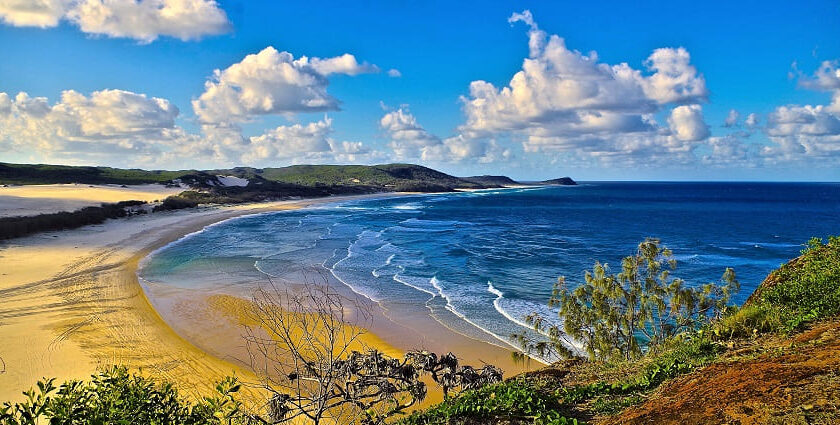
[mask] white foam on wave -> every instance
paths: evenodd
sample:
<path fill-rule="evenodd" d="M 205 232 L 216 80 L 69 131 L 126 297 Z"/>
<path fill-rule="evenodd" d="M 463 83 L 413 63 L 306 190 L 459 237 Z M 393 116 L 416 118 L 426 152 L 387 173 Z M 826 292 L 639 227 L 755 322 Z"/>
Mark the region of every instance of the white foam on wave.
<path fill-rule="evenodd" d="M 452 304 L 450 297 L 444 293 L 439 281 L 436 276 L 431 278 L 430 282 L 434 288 L 438 291 L 439 295 L 446 301 L 446 309 L 461 319 L 478 329 L 495 338 L 506 345 L 518 350 L 519 348 L 510 341 L 491 331 L 479 325 L 470 319 L 464 314 L 456 309 Z"/>
<path fill-rule="evenodd" d="M 524 320 L 518 319 L 512 315 L 506 310 L 501 306 L 501 300 L 504 299 L 504 294 L 499 290 L 493 286 L 491 281 L 488 281 L 488 286 L 487 291 L 496 296 L 493 302 L 494 309 L 508 320 L 520 326 L 530 329 L 532 329 L 532 326 L 528 325 Z"/>
<path fill-rule="evenodd" d="M 491 281 L 488 281 L 487 291 L 496 296 L 493 302 L 495 310 L 510 321 L 529 330 L 533 331 L 546 337 L 550 337 L 547 332 L 535 329 L 524 320 L 516 317 L 501 306 L 501 302 L 504 298 L 503 292 L 494 287 Z M 572 345 L 566 344 L 568 348 L 582 353 L 582 345 L 572 343 Z M 530 356 L 541 361 L 551 363 L 551 359 L 547 359 L 532 355 Z M 555 322 L 556 327 L 560 325 Z"/>
<path fill-rule="evenodd" d="M 424 278 L 420 278 L 405 276 L 398 273 L 393 276 L 392 280 L 422 292 L 429 294 L 433 298 L 437 296 L 436 293 L 413 282 L 412 283 L 412 279 L 425 280 L 430 283 L 430 279 Z"/>
<path fill-rule="evenodd" d="M 398 210 L 409 211 L 414 211 L 419 210 L 425 208 L 421 205 L 416 203 L 409 203 L 407 204 L 402 204 L 393 206 L 392 209 Z"/>

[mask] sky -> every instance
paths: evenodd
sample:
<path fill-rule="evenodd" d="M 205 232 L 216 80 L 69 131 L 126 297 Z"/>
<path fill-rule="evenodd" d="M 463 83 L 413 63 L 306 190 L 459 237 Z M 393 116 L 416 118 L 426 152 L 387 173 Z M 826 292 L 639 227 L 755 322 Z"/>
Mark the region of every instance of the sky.
<path fill-rule="evenodd" d="M 502 174 L 526 181 L 570 175 L 579 180 L 721 180 L 840 181 L 840 1 L 641 2 L 427 1 L 302 2 L 239 0 L 0 0 L 0 162 L 41 163 L 168 169 L 335 164 L 418 163 L 457 175 Z"/>

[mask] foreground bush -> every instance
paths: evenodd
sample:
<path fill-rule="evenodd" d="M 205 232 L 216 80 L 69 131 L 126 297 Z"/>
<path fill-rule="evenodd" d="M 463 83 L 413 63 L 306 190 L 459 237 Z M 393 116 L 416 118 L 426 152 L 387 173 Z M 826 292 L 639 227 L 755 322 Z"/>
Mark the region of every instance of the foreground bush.
<path fill-rule="evenodd" d="M 69 381 L 56 388 L 53 379 L 38 382 L 37 387 L 24 393 L 26 400 L 20 403 L 4 403 L 0 410 L 0 425 L 31 425 L 43 423 L 67 425 L 100 424 L 185 424 L 227 424 L 248 422 L 241 411 L 241 405 L 233 400 L 232 395 L 239 390 L 239 383 L 230 378 L 218 384 L 216 396 L 193 403 L 186 401 L 170 383 L 161 384 L 140 376 L 131 374 L 123 367 L 112 367 L 92 377 L 90 381 Z"/>

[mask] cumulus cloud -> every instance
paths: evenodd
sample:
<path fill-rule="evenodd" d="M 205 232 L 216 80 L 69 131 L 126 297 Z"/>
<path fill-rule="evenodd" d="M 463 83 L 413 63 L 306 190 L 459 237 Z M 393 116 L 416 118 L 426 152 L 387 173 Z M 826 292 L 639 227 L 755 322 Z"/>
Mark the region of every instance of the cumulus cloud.
<path fill-rule="evenodd" d="M 349 54 L 327 59 L 302 57 L 295 59 L 290 52 L 280 52 L 270 46 L 255 54 L 249 54 L 241 61 L 223 70 L 215 70 L 212 78 L 205 83 L 205 91 L 191 103 L 201 123 L 242 123 L 260 115 L 329 111 L 339 109 L 339 101 L 327 93 L 328 75 L 335 74 L 355 75 L 379 70 L 373 65 L 359 64 L 354 56 Z"/>
<path fill-rule="evenodd" d="M 799 87 L 832 93 L 832 102 L 826 105 L 786 105 L 778 107 L 768 115 L 765 132 L 774 144 L 763 149 L 762 154 L 770 161 L 792 161 L 817 158 L 837 160 L 840 153 L 840 70 L 837 66 L 838 61 L 824 61 L 811 76 L 799 74 Z"/>
<path fill-rule="evenodd" d="M 674 129 L 679 129 L 683 133 L 673 133 L 655 123 L 654 114 L 669 105 L 694 105 L 707 100 L 708 94 L 704 78 L 691 63 L 688 51 L 681 47 L 656 49 L 644 62 L 646 71 L 636 70 L 626 63 L 612 65 L 600 62 L 596 52 L 586 54 L 568 48 L 561 37 L 548 34 L 539 28 L 532 14 L 527 10 L 509 17 L 509 23 L 522 22 L 528 26 L 529 55 L 506 86 L 499 88 L 486 81 L 473 81 L 469 87 L 469 95 L 461 98 L 466 122 L 457 129 L 461 140 L 488 139 L 505 136 L 521 137 L 525 151 L 585 152 L 604 157 L 635 152 L 668 151 L 680 154 L 686 149 L 685 141 L 697 141 L 709 135 L 704 123 L 698 124 L 697 119 L 702 120 L 702 113 L 694 106 L 676 110 Z"/>
<path fill-rule="evenodd" d="M 174 122 L 180 111 L 167 100 L 120 90 L 105 90 L 93 92 L 89 97 L 69 89 L 62 93 L 60 100 L 52 105 L 44 97 L 32 97 L 23 92 L 17 94 L 13 99 L 5 93 L 0 94 L 0 137 L 14 149 L 21 150 L 31 149 L 52 157 L 92 157 L 131 153 L 146 155 L 158 152 L 159 145 L 174 142 L 186 135 Z"/>
<path fill-rule="evenodd" d="M 669 126 L 675 138 L 682 141 L 697 141 L 705 139 L 710 136 L 709 128 L 705 123 L 703 117 L 701 105 L 682 105 L 673 109 L 668 119 Z"/>
<path fill-rule="evenodd" d="M 271 129 L 260 135 L 249 138 L 249 144 L 241 158 L 244 164 L 269 164 L 273 161 L 279 161 L 295 163 L 308 162 L 351 162 L 368 161 L 379 157 L 379 153 L 369 149 L 360 142 L 343 141 L 339 142 L 330 137 L 332 130 L 332 120 L 328 118 L 306 124 L 295 124 L 287 126 L 281 126 Z"/>
<path fill-rule="evenodd" d="M 55 27 L 63 19 L 76 25 L 85 33 L 110 37 L 129 38 L 144 42 L 151 42 L 162 36 L 168 36 L 184 40 L 190 40 L 229 31 L 230 24 L 226 15 L 215 0 L 0 0 L 0 19 L 7 24 L 15 26 Z"/>
<path fill-rule="evenodd" d="M 511 158 L 510 150 L 502 147 L 494 141 L 487 142 L 475 139 L 466 138 L 460 135 L 443 140 L 429 132 L 417 122 L 416 118 L 409 110 L 407 106 L 402 106 L 396 110 L 388 112 L 381 118 L 379 124 L 388 139 L 393 157 L 397 160 L 418 160 L 437 162 L 458 162 L 468 159 L 483 163 Z"/>
<path fill-rule="evenodd" d="M 813 76 L 805 76 L 801 75 L 798 82 L 801 87 L 813 90 L 824 91 L 832 93 L 832 101 L 826 108 L 834 114 L 840 114 L 840 68 L 838 68 L 838 61 L 834 61 L 824 61 L 815 72 Z"/>
<path fill-rule="evenodd" d="M 201 134 L 190 133 L 177 125 L 179 109 L 167 100 L 121 90 L 102 90 L 86 95 L 68 89 L 54 104 L 44 97 L 34 97 L 22 92 L 13 97 L 0 91 L 0 148 L 20 152 L 36 152 L 40 157 L 65 163 L 112 163 L 117 164 L 183 167 L 184 162 L 225 166 L 247 164 L 251 165 L 310 162 L 359 162 L 382 158 L 381 153 L 369 149 L 361 142 L 335 140 L 332 136 L 332 120 L 328 118 L 305 124 L 298 123 L 272 128 L 256 136 L 246 137 L 237 126 L 205 126 Z"/>
<path fill-rule="evenodd" d="M 757 114 L 755 113 L 750 113 L 747 117 L 744 122 L 746 126 L 751 128 L 757 126 L 759 123 L 759 118 Z"/>
<path fill-rule="evenodd" d="M 740 113 L 736 110 L 735 109 L 731 109 L 728 113 L 726 118 L 725 119 L 724 123 L 724 127 L 732 127 L 736 126 L 740 117 Z"/>
<path fill-rule="evenodd" d="M 69 1 L 63 0 L 0 0 L 0 19 L 7 24 L 20 27 L 30 26 L 44 28 L 57 26 L 69 7 Z"/>
<path fill-rule="evenodd" d="M 387 113 L 380 119 L 379 126 L 390 140 L 389 146 L 393 151 L 396 159 L 402 160 L 409 159 L 428 159 L 438 156 L 443 143 L 441 139 L 425 130 L 417 121 L 415 116 L 404 106 L 398 109 Z"/>
<path fill-rule="evenodd" d="M 387 75 L 390 77 L 394 78 L 398 78 L 402 76 L 401 72 L 399 70 L 395 69 L 392 68 L 387 71 Z"/>

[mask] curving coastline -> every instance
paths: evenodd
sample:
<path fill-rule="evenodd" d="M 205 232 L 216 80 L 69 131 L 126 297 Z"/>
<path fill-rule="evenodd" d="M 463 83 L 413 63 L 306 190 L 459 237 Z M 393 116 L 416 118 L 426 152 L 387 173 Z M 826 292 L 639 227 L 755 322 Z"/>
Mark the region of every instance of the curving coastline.
<path fill-rule="evenodd" d="M 201 336 L 202 329 L 189 330 L 190 323 L 201 323 L 206 317 L 180 324 L 155 309 L 156 298 L 144 292 L 136 276 L 140 262 L 153 251 L 215 223 L 245 215 L 340 201 L 349 196 L 206 208 L 134 217 L 69 231 L 44 233 L 11 241 L 0 246 L 0 343 L 0 354 L 7 367 L 0 377 L 0 399 L 19 400 L 23 391 L 45 376 L 63 380 L 84 378 L 102 366 L 119 363 L 174 382 L 188 395 L 199 396 L 216 380 L 232 373 L 248 381 L 251 374 L 236 361 L 236 344 L 220 344 L 218 333 Z M 400 351 L 417 348 L 456 352 L 470 362 L 484 361 L 500 363 L 511 373 L 518 369 L 510 364 L 508 351 L 466 338 L 441 326 L 427 315 L 427 319 L 407 317 L 383 310 L 369 328 L 381 348 Z M 409 332 L 391 319 L 398 316 L 417 325 L 424 332 Z M 227 324 L 226 332 L 236 328 Z M 379 194 L 362 196 L 395 196 Z"/>

